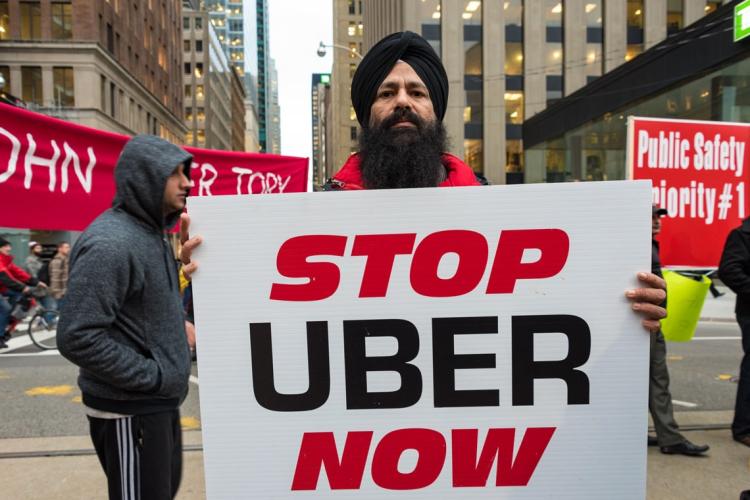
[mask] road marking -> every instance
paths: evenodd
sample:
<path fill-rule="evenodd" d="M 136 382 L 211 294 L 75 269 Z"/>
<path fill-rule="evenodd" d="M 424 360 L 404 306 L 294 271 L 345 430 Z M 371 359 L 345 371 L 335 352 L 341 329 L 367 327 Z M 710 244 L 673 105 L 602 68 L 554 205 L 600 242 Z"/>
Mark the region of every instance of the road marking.
<path fill-rule="evenodd" d="M 38 396 L 42 395 L 59 396 L 63 396 L 68 394 L 73 391 L 73 387 L 69 385 L 61 385 L 57 386 L 42 386 L 34 387 L 25 391 L 25 394 L 29 396 Z"/>
<path fill-rule="evenodd" d="M 693 340 L 741 340 L 741 336 L 710 336 L 708 337 L 693 337 Z"/>
<path fill-rule="evenodd" d="M 181 427 L 184 430 L 194 430 L 200 428 L 200 421 L 194 417 L 187 416 L 180 419 Z"/>
<path fill-rule="evenodd" d="M 686 407 L 690 408 L 694 408 L 699 406 L 698 404 L 690 402 L 686 402 L 678 400 L 673 399 L 672 402 L 674 405 Z"/>
<path fill-rule="evenodd" d="M 199 385 L 199 381 L 198 377 L 194 376 L 195 375 L 190 375 L 189 377 L 189 381 L 194 384 Z"/>
<path fill-rule="evenodd" d="M 47 350 L 43 351 L 28 353 L 16 353 L 0 354 L 0 359 L 8 357 L 24 357 L 45 356 L 60 355 L 59 351 L 55 350 Z"/>

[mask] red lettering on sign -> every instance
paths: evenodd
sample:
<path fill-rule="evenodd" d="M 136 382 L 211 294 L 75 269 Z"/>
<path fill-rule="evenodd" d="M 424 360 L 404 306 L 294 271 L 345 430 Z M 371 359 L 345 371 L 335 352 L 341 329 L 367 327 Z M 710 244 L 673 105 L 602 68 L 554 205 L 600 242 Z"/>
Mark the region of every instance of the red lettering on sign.
<path fill-rule="evenodd" d="M 489 429 L 480 455 L 477 461 L 478 429 L 458 429 L 452 431 L 453 487 L 485 487 L 492 467 L 497 457 L 496 479 L 495 486 L 526 486 L 553 435 L 555 428 L 529 428 L 525 433 L 514 461 L 513 457 L 515 428 Z"/>
<path fill-rule="evenodd" d="M 396 254 L 411 254 L 417 234 L 405 234 L 356 235 L 352 252 L 352 256 L 368 256 L 363 274 L 359 297 L 382 297 L 386 294 Z"/>
<path fill-rule="evenodd" d="M 392 431 L 384 436 L 379 443 L 374 453 L 372 465 L 372 478 L 377 485 L 385 489 L 398 490 L 407 490 L 424 488 L 433 483 L 438 477 L 445 461 L 446 451 L 446 444 L 442 434 L 434 430 L 414 428 Z M 398 470 L 398 464 L 403 452 L 411 449 L 416 450 L 418 454 L 416 466 L 413 471 L 404 474 Z"/>
<path fill-rule="evenodd" d="M 492 268 L 487 289 L 487 294 L 513 293 L 516 281 L 520 279 L 539 279 L 552 277 L 561 271 L 567 259 L 569 251 L 569 237 L 564 231 L 557 229 L 527 229 L 525 230 L 505 230 L 501 232 L 496 255 Z M 523 263 L 522 259 L 525 249 L 537 249 L 542 253 L 537 261 L 530 263 Z"/>
<path fill-rule="evenodd" d="M 447 230 L 428 234 L 413 251 L 416 237 L 415 233 L 393 234 L 355 235 L 351 256 L 367 256 L 361 281 L 359 298 L 386 297 L 396 255 L 413 255 L 410 267 L 410 284 L 415 293 L 429 297 L 453 297 L 467 294 L 475 289 L 483 278 L 488 262 L 488 243 L 481 233 L 465 230 Z M 568 235 L 560 229 L 524 229 L 501 231 L 486 290 L 487 294 L 513 293 L 516 282 L 522 279 L 541 279 L 553 277 L 563 269 L 568 257 L 570 244 Z M 308 258 L 318 256 L 344 257 L 347 236 L 325 235 L 309 235 L 290 238 L 280 246 L 277 256 L 277 268 L 280 275 L 289 278 L 307 278 L 307 283 L 295 284 L 272 283 L 270 296 L 271 300 L 296 301 L 314 301 L 329 298 L 337 291 L 340 281 L 340 267 L 332 262 L 308 262 Z M 444 256 L 452 252 L 459 258 L 457 268 L 452 277 L 443 278 L 438 275 L 438 268 Z M 540 256 L 535 262 L 522 262 L 525 250 L 539 250 Z"/>
<path fill-rule="evenodd" d="M 463 295 L 472 291 L 479 283 L 484 273 L 488 258 L 488 245 L 483 235 L 477 232 L 461 230 L 440 231 L 429 235 L 421 241 L 414 254 L 410 275 L 411 285 L 415 292 L 428 297 L 451 297 Z M 457 270 L 451 278 L 445 279 L 439 277 L 437 272 L 440 261 L 447 253 L 456 253 L 459 260 Z"/>
<path fill-rule="evenodd" d="M 291 490 L 316 490 L 321 468 L 325 468 L 331 489 L 359 489 L 362 479 L 372 436 L 372 431 L 357 431 L 348 433 L 341 459 L 339 460 L 333 432 L 318 432 L 304 433 Z"/>
<path fill-rule="evenodd" d="M 489 429 L 480 454 L 477 459 L 478 429 L 459 429 L 451 431 L 453 487 L 485 487 L 493 464 L 497 461 L 495 485 L 500 487 L 513 486 L 527 486 L 556 429 L 552 427 L 527 429 L 513 459 L 515 432 L 514 428 Z M 441 433 L 432 429 L 412 428 L 392 431 L 384 436 L 377 445 L 372 460 L 371 470 L 373 482 L 382 488 L 394 490 L 411 490 L 424 488 L 436 482 L 443 468 L 447 451 L 445 439 Z M 332 432 L 311 432 L 303 435 L 291 489 L 295 491 L 304 490 L 316 490 L 321 470 L 325 469 L 331 489 L 360 489 L 372 437 L 372 431 L 354 431 L 348 433 L 343 452 L 339 458 Z M 411 448 L 418 453 L 416 465 L 411 472 L 404 473 L 398 470 L 399 461 L 403 453 Z"/>
<path fill-rule="evenodd" d="M 346 236 L 326 235 L 296 236 L 284 242 L 279 249 L 277 256 L 277 268 L 280 274 L 289 278 L 308 278 L 308 283 L 302 284 L 283 284 L 273 283 L 269 299 L 287 301 L 311 301 L 320 300 L 330 297 L 337 290 L 340 280 L 340 272 L 337 265 L 329 262 L 307 262 L 308 257 L 324 255 L 339 256 L 344 255 L 347 240 Z"/>

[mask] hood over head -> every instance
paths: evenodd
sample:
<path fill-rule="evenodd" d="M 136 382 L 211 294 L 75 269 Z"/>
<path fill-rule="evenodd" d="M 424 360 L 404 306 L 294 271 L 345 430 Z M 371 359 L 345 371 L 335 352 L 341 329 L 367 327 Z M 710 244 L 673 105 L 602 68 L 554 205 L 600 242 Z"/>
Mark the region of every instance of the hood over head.
<path fill-rule="evenodd" d="M 181 148 L 163 139 L 150 135 L 137 135 L 126 144 L 121 153 L 115 169 L 116 194 L 113 203 L 113 207 L 127 212 L 148 225 L 160 230 L 172 227 L 179 218 L 181 210 L 166 216 L 163 213 L 163 200 L 167 179 L 181 163 L 184 167 L 185 176 L 190 176 L 190 168 L 193 156 Z"/>

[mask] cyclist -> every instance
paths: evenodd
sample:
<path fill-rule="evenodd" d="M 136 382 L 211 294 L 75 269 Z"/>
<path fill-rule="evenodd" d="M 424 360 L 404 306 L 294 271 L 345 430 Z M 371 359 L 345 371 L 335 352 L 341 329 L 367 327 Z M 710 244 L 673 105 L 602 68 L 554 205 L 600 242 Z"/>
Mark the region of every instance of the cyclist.
<path fill-rule="evenodd" d="M 11 254 L 11 243 L 0 236 L 0 348 L 8 347 L 5 341 L 10 338 L 10 333 L 6 331 L 11 319 L 11 311 L 18 300 L 24 295 L 28 295 L 31 291 L 30 286 L 38 285 L 38 281 L 13 263 L 13 257 Z"/>

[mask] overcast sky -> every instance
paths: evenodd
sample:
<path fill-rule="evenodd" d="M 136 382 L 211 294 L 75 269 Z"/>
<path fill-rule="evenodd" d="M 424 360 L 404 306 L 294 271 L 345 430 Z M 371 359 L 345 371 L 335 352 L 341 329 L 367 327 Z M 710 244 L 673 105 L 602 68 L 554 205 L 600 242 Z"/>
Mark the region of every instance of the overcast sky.
<path fill-rule="evenodd" d="M 332 58 L 329 51 L 325 58 L 320 58 L 316 53 L 320 40 L 327 44 L 332 44 L 332 7 L 331 0 L 309 0 L 292 2 L 288 0 L 269 0 L 270 53 L 276 62 L 279 84 L 279 100 L 281 111 L 281 153 L 285 155 L 312 157 L 311 118 L 311 78 L 313 73 L 329 73 L 332 66 Z"/>

